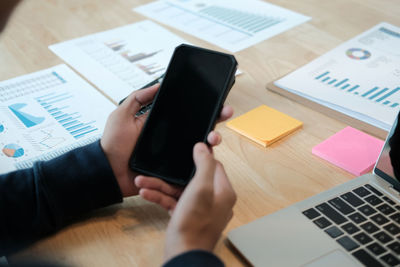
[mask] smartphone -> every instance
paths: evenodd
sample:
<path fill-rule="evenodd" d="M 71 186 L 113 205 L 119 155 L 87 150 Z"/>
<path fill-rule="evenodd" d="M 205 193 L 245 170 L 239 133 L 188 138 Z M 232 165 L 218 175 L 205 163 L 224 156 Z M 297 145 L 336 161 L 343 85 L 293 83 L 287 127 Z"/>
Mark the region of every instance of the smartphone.
<path fill-rule="evenodd" d="M 160 178 L 170 183 L 181 185 L 186 185 L 195 173 L 195 167 L 192 153 L 194 145 L 198 142 L 207 142 L 207 136 L 213 129 L 219 116 L 225 100 L 235 80 L 235 74 L 237 67 L 237 63 L 233 55 L 218 52 L 184 44 L 177 47 L 174 52 L 152 106 L 137 142 L 129 163 L 131 169 L 142 174 Z"/>

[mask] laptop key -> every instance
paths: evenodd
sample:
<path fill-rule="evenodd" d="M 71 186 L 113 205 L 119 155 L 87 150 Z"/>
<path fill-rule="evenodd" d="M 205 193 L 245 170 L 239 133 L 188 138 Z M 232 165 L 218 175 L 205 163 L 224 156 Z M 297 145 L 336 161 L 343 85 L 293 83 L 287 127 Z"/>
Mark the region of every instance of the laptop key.
<path fill-rule="evenodd" d="M 396 234 L 400 233 L 400 228 L 396 225 L 393 223 L 391 223 L 387 225 L 383 227 L 383 228 L 391 234 L 394 235 L 398 235 Z"/>
<path fill-rule="evenodd" d="M 358 196 L 363 197 L 367 196 L 368 195 L 372 193 L 364 187 L 362 186 L 358 188 L 353 190 L 353 192 L 357 194 Z"/>
<path fill-rule="evenodd" d="M 354 213 L 348 216 L 352 221 L 358 224 L 359 224 L 367 220 L 365 217 L 358 212 L 357 212 L 355 213 Z"/>
<path fill-rule="evenodd" d="M 367 222 L 364 224 L 359 226 L 363 229 L 368 233 L 370 234 L 374 233 L 379 230 L 379 228 L 371 222 Z"/>
<path fill-rule="evenodd" d="M 375 258 L 370 255 L 369 253 L 362 249 L 361 249 L 351 254 L 356 258 L 360 261 L 360 262 L 366 266 L 383 266 L 382 264 L 378 262 Z"/>
<path fill-rule="evenodd" d="M 374 237 L 375 238 L 382 243 L 385 244 L 393 240 L 394 239 L 383 231 L 380 232 L 373 235 Z"/>
<path fill-rule="evenodd" d="M 361 230 L 352 223 L 350 222 L 348 223 L 347 223 L 341 227 L 345 232 L 351 235 L 352 234 L 356 233 L 357 232 Z"/>
<path fill-rule="evenodd" d="M 319 214 L 314 208 L 311 208 L 302 212 L 306 217 L 312 220 L 313 219 L 319 216 L 320 216 L 320 212 Z"/>
<path fill-rule="evenodd" d="M 396 203 L 392 200 L 386 196 L 384 196 L 381 198 L 391 205 L 395 205 Z"/>
<path fill-rule="evenodd" d="M 370 206 L 370 205 L 367 204 L 357 209 L 360 211 L 360 212 L 367 216 L 369 216 L 377 212 L 377 211 Z"/>
<path fill-rule="evenodd" d="M 337 240 L 338 243 L 344 247 L 347 251 L 351 251 L 359 247 L 359 245 L 349 237 L 347 236 L 345 236 L 338 239 Z"/>
<path fill-rule="evenodd" d="M 365 187 L 369 189 L 369 190 L 373 192 L 379 196 L 381 196 L 384 194 L 382 193 L 376 189 L 376 188 L 369 184 L 365 184 Z"/>
<path fill-rule="evenodd" d="M 323 229 L 332 224 L 332 223 L 325 218 L 323 217 L 320 218 L 313 221 L 319 228 Z"/>
<path fill-rule="evenodd" d="M 335 238 L 342 235 L 343 234 L 344 234 L 340 229 L 335 226 L 333 226 L 325 230 L 326 233 L 333 238 Z"/>
<path fill-rule="evenodd" d="M 397 223 L 400 224 L 400 213 L 396 213 L 392 215 L 391 214 L 390 218 Z"/>
<path fill-rule="evenodd" d="M 354 209 L 350 206 L 344 202 L 344 201 L 337 197 L 335 198 L 328 201 L 328 202 L 338 210 L 345 215 L 350 214 L 350 213 L 354 212 Z"/>
<path fill-rule="evenodd" d="M 351 192 L 349 192 L 342 195 L 341 194 L 341 198 L 342 198 L 354 207 L 356 207 L 360 206 L 365 203 L 365 202 L 358 197 L 354 194 Z"/>
<path fill-rule="evenodd" d="M 387 254 L 381 257 L 382 260 L 386 263 L 391 266 L 395 266 L 399 264 L 400 262 L 396 257 L 389 253 L 390 254 Z"/>
<path fill-rule="evenodd" d="M 331 207 L 326 203 L 319 204 L 321 205 L 316 206 L 317 210 L 319 211 L 330 219 L 337 224 L 341 224 L 347 221 L 347 219 Z"/>
<path fill-rule="evenodd" d="M 384 214 L 387 215 L 389 215 L 395 212 L 395 210 L 387 204 L 383 204 L 383 205 L 376 207 L 376 208 Z"/>
<path fill-rule="evenodd" d="M 375 206 L 382 203 L 383 201 L 381 199 L 374 195 L 372 195 L 365 198 L 365 200 L 370 204 L 374 206 Z"/>
<path fill-rule="evenodd" d="M 373 216 L 372 215 L 371 220 L 372 220 L 379 225 L 382 225 L 390 221 L 382 215 L 381 214 L 377 214 Z"/>
<path fill-rule="evenodd" d="M 372 253 L 376 255 L 380 255 L 384 253 L 385 251 L 386 253 L 386 248 L 385 250 L 382 246 L 375 242 L 375 243 L 372 244 L 367 246 L 367 249 L 372 252 Z"/>
<path fill-rule="evenodd" d="M 400 255 L 400 243 L 396 241 L 392 243 L 387 246 L 390 249 L 398 255 Z"/>
<path fill-rule="evenodd" d="M 362 232 L 360 233 L 359 233 L 353 236 L 353 238 L 357 240 L 360 244 L 364 245 L 372 241 L 373 241 L 373 239 L 363 232 Z"/>

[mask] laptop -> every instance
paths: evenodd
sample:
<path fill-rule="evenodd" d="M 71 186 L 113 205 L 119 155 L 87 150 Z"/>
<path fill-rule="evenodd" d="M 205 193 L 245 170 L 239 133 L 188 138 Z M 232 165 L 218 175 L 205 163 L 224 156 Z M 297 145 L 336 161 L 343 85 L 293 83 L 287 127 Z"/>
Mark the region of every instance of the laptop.
<path fill-rule="evenodd" d="M 228 233 L 228 239 L 239 252 L 254 266 L 395 266 L 400 265 L 400 183 L 395 174 L 399 173 L 400 153 L 400 128 L 397 118 L 388 136 L 374 169 L 373 173 L 364 175 L 274 213 L 237 228 Z M 392 160 L 397 157 L 397 162 Z"/>

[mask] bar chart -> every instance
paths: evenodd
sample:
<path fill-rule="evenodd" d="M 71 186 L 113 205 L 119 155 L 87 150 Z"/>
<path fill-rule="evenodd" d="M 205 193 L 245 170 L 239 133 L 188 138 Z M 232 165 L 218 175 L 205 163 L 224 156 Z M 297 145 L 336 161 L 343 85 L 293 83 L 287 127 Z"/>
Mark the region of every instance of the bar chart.
<path fill-rule="evenodd" d="M 209 42 L 217 45 L 232 52 L 236 52 L 262 41 L 302 23 L 306 21 L 310 18 L 286 9 L 268 3 L 263 1 L 253 0 L 242 1 L 238 0 L 188 0 L 184 1 L 172 0 L 157 0 L 133 9 L 142 14 L 167 25 L 171 26 Z"/>
<path fill-rule="evenodd" d="M 103 131 L 108 115 L 115 109 L 115 105 L 92 87 L 65 65 L 59 65 L 48 69 L 0 82 L 0 86 L 7 97 L 11 95 L 11 99 L 0 102 L 0 174 L 22 168 L 31 167 L 36 160 L 48 160 L 74 148 L 97 140 Z"/>
<path fill-rule="evenodd" d="M 263 15 L 252 12 L 245 12 L 240 10 L 212 5 L 207 7 L 200 10 L 199 13 L 215 20 L 225 25 L 230 27 L 234 27 L 238 30 L 244 31 L 252 35 L 275 25 L 285 20 L 285 18 Z"/>
<path fill-rule="evenodd" d="M 134 63 L 138 61 L 145 60 L 143 59 L 149 58 L 157 54 L 162 51 L 157 51 L 149 53 L 144 53 L 142 52 L 134 54 L 129 51 L 121 53 L 122 57 L 123 57 L 129 61 L 129 62 Z"/>
<path fill-rule="evenodd" d="M 82 117 L 81 113 L 72 109 L 71 108 L 68 102 L 73 101 L 74 96 L 68 92 L 61 93 L 54 92 L 41 96 L 35 98 L 38 103 L 66 130 L 76 139 L 81 138 L 99 129 L 95 125 L 96 120 L 90 121 L 84 121 L 80 118 Z"/>
<path fill-rule="evenodd" d="M 382 105 L 392 108 L 398 107 L 399 105 L 398 101 L 394 100 L 389 100 L 389 98 L 399 99 L 400 95 L 400 86 L 391 88 L 380 86 L 367 87 L 363 88 L 359 84 L 351 82 L 349 78 L 340 78 L 334 77 L 330 71 L 324 71 L 324 72 L 315 76 L 315 80 L 320 82 L 327 86 L 331 86 L 335 89 L 339 90 L 356 95 Z"/>
<path fill-rule="evenodd" d="M 109 42 L 105 42 L 104 44 L 113 51 L 117 53 L 131 63 L 135 63 L 142 60 L 153 57 L 154 56 L 162 52 L 164 50 L 160 50 L 148 52 L 143 52 L 133 51 L 129 48 L 129 44 L 127 41 L 123 40 L 119 40 L 117 41 Z"/>
<path fill-rule="evenodd" d="M 83 75 L 94 84 L 105 94 L 117 102 L 123 99 L 133 91 L 142 87 L 163 74 L 176 47 L 183 43 L 187 43 L 187 41 L 172 33 L 153 22 L 149 20 L 145 20 L 140 22 L 93 34 L 53 45 L 48 47 L 54 52 Z"/>

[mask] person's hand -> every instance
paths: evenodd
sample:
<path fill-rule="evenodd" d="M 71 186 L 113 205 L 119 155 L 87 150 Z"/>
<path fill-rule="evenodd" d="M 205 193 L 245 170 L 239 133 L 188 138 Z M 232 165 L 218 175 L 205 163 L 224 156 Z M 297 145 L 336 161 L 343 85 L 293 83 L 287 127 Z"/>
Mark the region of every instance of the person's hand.
<path fill-rule="evenodd" d="M 134 178 L 138 175 L 129 169 L 129 160 L 133 151 L 147 115 L 137 117 L 135 116 L 142 106 L 150 103 L 153 99 L 160 85 L 156 85 L 146 89 L 135 91 L 115 110 L 110 115 L 107 121 L 103 135 L 101 139 L 101 145 L 111 166 L 112 169 L 124 197 L 130 196 L 138 194 L 138 189 L 134 184 Z"/>
<path fill-rule="evenodd" d="M 159 205 L 170 212 L 173 211 L 184 189 L 183 187 L 175 186 L 167 183 L 163 181 L 158 178 L 148 176 L 140 175 L 135 179 L 135 184 L 137 188 L 140 188 L 139 193 L 141 197 L 151 202 L 155 203 Z M 216 131 L 211 131 L 207 137 L 207 141 L 211 147 L 208 148 L 212 151 L 212 147 L 216 146 L 220 144 L 222 140 L 221 135 Z M 229 106 L 224 106 L 219 117 L 218 122 L 221 122 L 229 119 L 233 114 L 233 109 Z"/>
<path fill-rule="evenodd" d="M 195 145 L 193 155 L 196 167 L 196 173 L 194 177 L 186 188 L 179 200 L 174 211 L 166 232 L 165 254 L 164 259 L 167 261 L 175 256 L 190 250 L 198 249 L 212 251 L 220 237 L 223 230 L 232 217 L 233 213 L 232 209 L 236 201 L 236 195 L 227 177 L 222 164 L 215 160 L 212 153 L 204 143 L 199 143 Z"/>
<path fill-rule="evenodd" d="M 121 190 L 123 196 L 126 197 L 138 194 L 139 190 L 136 186 L 134 181 L 137 174 L 130 170 L 128 163 L 148 114 L 137 117 L 135 116 L 142 106 L 151 103 L 160 85 L 156 85 L 146 89 L 135 91 L 114 111 L 110 115 L 107 121 L 103 136 L 101 140 L 101 145 L 110 164 Z M 181 192 L 180 188 L 171 186 L 160 179 L 153 179 L 145 180 L 145 187 L 150 189 L 155 192 L 167 195 L 171 193 L 169 189 L 170 188 L 177 192 Z M 221 137 L 217 132 L 213 131 L 208 135 L 208 142 L 213 146 L 218 145 L 221 141 Z M 233 113 L 232 107 L 224 107 L 221 112 L 220 119 L 222 121 L 231 117 Z"/>

